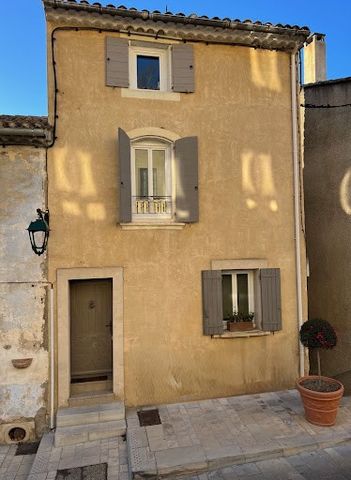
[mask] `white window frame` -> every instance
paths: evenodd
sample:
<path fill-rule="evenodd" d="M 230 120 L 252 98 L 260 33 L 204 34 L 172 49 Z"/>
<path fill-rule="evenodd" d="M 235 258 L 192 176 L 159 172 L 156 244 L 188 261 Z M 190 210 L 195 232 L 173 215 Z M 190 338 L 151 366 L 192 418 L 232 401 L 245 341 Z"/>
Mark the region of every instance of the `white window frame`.
<path fill-rule="evenodd" d="M 171 76 L 170 67 L 170 48 L 162 49 L 147 47 L 129 46 L 129 70 L 130 88 L 140 91 L 149 92 L 165 92 L 170 90 L 170 80 Z M 159 57 L 160 89 L 138 89 L 137 82 L 137 59 L 138 55 L 155 57 Z"/>
<path fill-rule="evenodd" d="M 173 152 L 172 143 L 159 139 L 155 138 L 153 139 L 136 139 L 131 144 L 131 183 L 132 205 L 135 198 L 136 198 L 136 180 L 135 157 L 135 151 L 139 149 L 146 150 L 148 151 L 148 189 L 149 197 L 153 197 L 150 193 L 153 188 L 152 151 L 155 150 L 165 150 L 165 177 L 166 197 L 170 197 L 171 205 L 171 211 L 165 214 L 159 213 L 148 213 L 144 214 L 138 213 L 132 213 L 132 221 L 147 221 L 154 220 L 156 221 L 173 219 L 175 203 L 174 200 L 173 176 Z M 132 212 L 134 208 L 132 207 Z"/>
<path fill-rule="evenodd" d="M 255 313 L 255 277 L 254 270 L 224 270 L 221 275 L 231 275 L 232 279 L 232 297 L 233 313 L 238 312 L 237 293 L 237 274 L 248 274 L 248 293 L 249 313 Z"/>

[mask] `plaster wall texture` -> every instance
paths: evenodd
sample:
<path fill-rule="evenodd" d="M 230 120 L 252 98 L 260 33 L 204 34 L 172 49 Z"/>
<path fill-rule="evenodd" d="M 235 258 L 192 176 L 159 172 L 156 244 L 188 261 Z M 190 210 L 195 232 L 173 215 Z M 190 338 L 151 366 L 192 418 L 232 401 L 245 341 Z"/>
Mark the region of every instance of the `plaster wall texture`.
<path fill-rule="evenodd" d="M 33 419 L 41 409 L 45 408 L 48 373 L 48 359 L 46 331 L 46 301 L 47 293 L 45 257 L 38 257 L 32 252 L 26 228 L 36 215 L 36 208 L 45 208 L 46 168 L 45 149 L 20 146 L 7 146 L 0 154 L 0 176 L 1 180 L 0 201 L 1 236 L 0 241 L 0 410 L 0 423 L 14 422 L 18 419 Z M 11 359 L 32 358 L 32 364 L 26 369 L 17 369 L 12 365 Z"/>
<path fill-rule="evenodd" d="M 49 201 L 52 229 L 49 248 L 49 280 L 55 282 L 57 268 L 120 266 L 124 267 L 124 314 L 125 400 L 127 405 L 138 405 L 230 395 L 291 387 L 298 374 L 298 349 L 296 303 L 293 204 L 293 177 L 291 111 L 290 56 L 284 53 L 229 46 L 194 44 L 196 92 L 192 94 L 181 94 L 179 102 L 121 97 L 121 89 L 105 87 L 105 34 L 86 32 L 56 32 L 58 103 L 57 141 L 54 148 L 48 151 Z M 119 172 L 117 152 L 117 130 L 119 126 L 127 132 L 137 128 L 152 127 L 164 128 L 181 136 L 199 136 L 199 176 L 200 220 L 178 231 L 148 230 L 125 231 L 118 224 Z M 281 267 L 283 331 L 264 337 L 226 340 L 207 337 L 202 335 L 201 270 L 210 269 L 212 259 L 267 258 L 268 267 Z M 52 76 L 49 72 L 50 112 L 52 116 Z"/>
<path fill-rule="evenodd" d="M 322 369 L 324 374 L 332 376 L 351 370 L 351 330 L 350 326 L 351 310 L 350 274 L 351 254 L 350 247 L 351 221 L 351 134 L 350 130 L 351 114 L 351 107 L 326 109 L 305 109 L 305 159 L 304 178 L 307 244 L 310 272 L 308 284 L 309 296 L 309 317 L 325 318 L 336 328 L 338 335 L 338 345 L 331 351 L 322 352 Z M 351 102 L 351 79 L 332 83 L 319 84 L 305 88 L 305 102 L 317 105 L 340 105 Z"/>

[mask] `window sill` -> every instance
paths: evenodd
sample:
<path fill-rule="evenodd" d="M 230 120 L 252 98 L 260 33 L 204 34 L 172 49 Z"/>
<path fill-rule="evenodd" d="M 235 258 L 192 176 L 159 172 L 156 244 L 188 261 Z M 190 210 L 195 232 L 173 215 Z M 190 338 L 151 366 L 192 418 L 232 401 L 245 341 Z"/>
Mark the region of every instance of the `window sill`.
<path fill-rule="evenodd" d="M 133 223 L 120 223 L 122 230 L 180 230 L 184 228 L 186 224 L 184 223 L 164 222 L 160 223 L 152 222 L 154 223 L 148 222 L 138 222 Z"/>
<path fill-rule="evenodd" d="M 235 338 L 242 338 L 253 337 L 266 336 L 271 335 L 271 332 L 259 330 L 249 330 L 251 331 L 230 332 L 225 332 L 222 334 L 216 335 L 212 335 L 212 338 L 222 339 Z"/>
<path fill-rule="evenodd" d="M 142 90 L 126 88 L 121 88 L 121 96 L 127 98 L 134 98 L 154 100 L 178 101 L 180 101 L 180 93 L 176 92 L 166 91 L 162 91 Z"/>

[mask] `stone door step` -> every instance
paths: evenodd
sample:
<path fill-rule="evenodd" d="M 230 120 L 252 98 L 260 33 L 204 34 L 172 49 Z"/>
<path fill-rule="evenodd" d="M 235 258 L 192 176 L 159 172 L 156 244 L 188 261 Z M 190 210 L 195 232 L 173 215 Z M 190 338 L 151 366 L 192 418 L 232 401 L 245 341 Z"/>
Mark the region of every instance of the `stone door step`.
<path fill-rule="evenodd" d="M 81 426 L 84 425 L 121 420 L 125 418 L 125 413 L 124 404 L 121 402 L 112 402 L 96 405 L 87 405 L 78 407 L 60 408 L 58 410 L 56 418 L 56 423 L 57 427 Z"/>
<path fill-rule="evenodd" d="M 92 392 L 76 394 L 71 396 L 68 401 L 70 407 L 84 406 L 91 405 L 99 405 L 105 403 L 110 403 L 116 401 L 116 397 L 112 392 L 108 391 L 98 391 L 96 392 Z"/>
<path fill-rule="evenodd" d="M 79 443 L 115 437 L 124 435 L 126 432 L 126 423 L 124 419 L 119 420 L 109 421 L 104 421 L 101 423 L 95 423 L 76 426 L 71 426 L 57 427 L 55 434 L 55 446 L 58 447 L 72 445 Z"/>

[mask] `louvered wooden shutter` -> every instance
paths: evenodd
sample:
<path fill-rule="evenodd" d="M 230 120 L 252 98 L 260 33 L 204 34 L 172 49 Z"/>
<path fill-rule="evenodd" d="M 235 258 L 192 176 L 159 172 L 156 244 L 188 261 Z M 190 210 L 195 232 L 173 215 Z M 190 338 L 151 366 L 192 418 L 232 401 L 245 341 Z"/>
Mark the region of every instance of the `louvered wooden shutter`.
<path fill-rule="evenodd" d="M 111 37 L 106 37 L 106 86 L 127 87 L 129 86 L 129 77 L 128 40 L 126 39 Z"/>
<path fill-rule="evenodd" d="M 130 149 L 130 140 L 127 134 L 119 127 L 118 134 L 118 148 L 119 156 L 120 178 L 120 203 L 119 208 L 120 212 L 119 217 L 121 223 L 131 222 L 132 218 L 132 210 L 131 187 L 131 172 Z"/>
<path fill-rule="evenodd" d="M 177 45 L 172 45 L 172 85 L 173 91 L 178 92 L 190 93 L 195 91 L 194 72 L 194 62 L 193 49 L 192 45 L 184 44 Z"/>
<path fill-rule="evenodd" d="M 199 217 L 198 184 L 198 146 L 197 137 L 186 137 L 175 141 L 175 148 L 176 176 L 176 220 L 180 222 L 190 223 L 198 221 Z"/>
<path fill-rule="evenodd" d="M 204 335 L 223 334 L 223 314 L 222 291 L 222 272 L 219 270 L 210 270 L 208 271 L 202 271 L 202 290 L 203 312 L 203 331 Z"/>
<path fill-rule="evenodd" d="M 276 268 L 271 269 L 264 269 L 260 270 L 261 296 L 262 330 L 267 331 L 276 331 L 281 330 L 282 326 L 281 313 L 281 292 L 280 269 Z"/>

